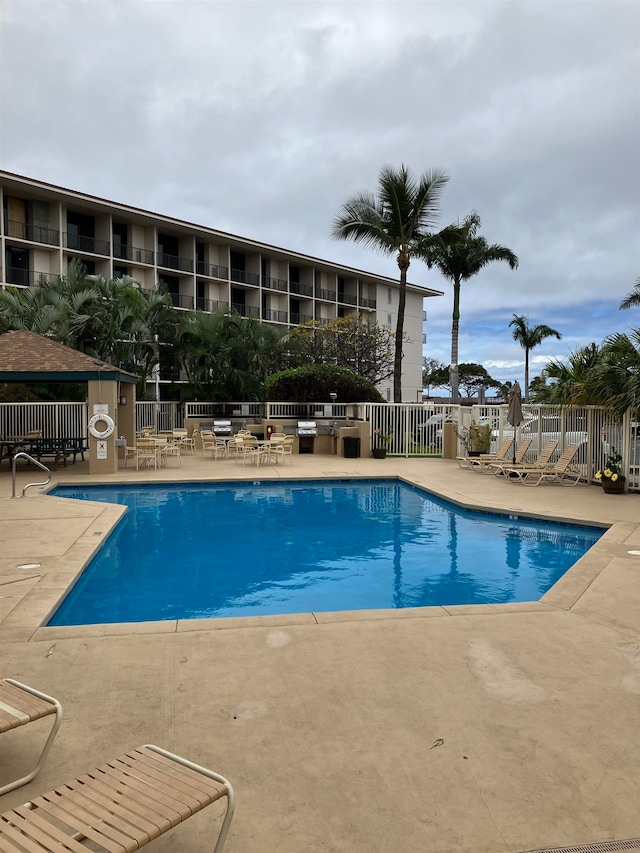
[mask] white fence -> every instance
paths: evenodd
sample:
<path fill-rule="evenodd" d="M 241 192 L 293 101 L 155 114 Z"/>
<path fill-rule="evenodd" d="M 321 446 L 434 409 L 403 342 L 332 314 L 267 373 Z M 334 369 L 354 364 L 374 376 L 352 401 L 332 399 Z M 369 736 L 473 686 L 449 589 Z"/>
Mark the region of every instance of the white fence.
<path fill-rule="evenodd" d="M 460 427 L 468 427 L 472 421 L 492 424 L 492 450 L 514 429 L 507 422 L 507 405 L 493 405 L 465 407 L 442 404 L 249 403 L 204 403 L 137 402 L 136 407 L 136 431 L 150 425 L 161 431 L 183 426 L 185 418 L 206 417 L 332 421 L 359 420 L 368 423 L 373 445 L 376 430 L 392 436 L 388 451 L 391 455 L 407 457 L 441 456 L 442 452 L 443 429 L 445 422 L 454 422 Z M 602 408 L 593 406 L 569 408 L 552 406 L 524 405 L 524 421 L 515 433 L 516 442 L 531 437 L 528 458 L 533 460 L 546 440 L 552 438 L 558 441 L 557 456 L 567 444 L 574 442 L 581 446 L 576 460 L 585 482 L 594 482 L 594 473 L 604 467 L 607 456 L 613 449 L 621 454 L 629 489 L 640 490 L 640 424 L 632 419 L 629 413 L 620 421 L 611 418 Z M 45 438 L 87 437 L 88 408 L 86 403 L 0 403 L 0 438 L 20 437 L 33 430 L 41 430 Z M 461 454 L 464 449 L 461 444 L 458 449 Z"/>
<path fill-rule="evenodd" d="M 56 439 L 61 438 L 78 438 L 87 436 L 88 424 L 88 411 L 86 403 L 0 403 L 0 438 L 9 439 L 22 437 L 31 431 L 41 430 L 44 437 Z"/>
<path fill-rule="evenodd" d="M 558 445 L 553 462 L 567 444 L 576 443 L 580 446 L 575 462 L 580 467 L 585 482 L 595 482 L 594 473 L 604 467 L 608 453 L 618 451 L 622 456 L 629 489 L 640 490 L 640 425 L 632 420 L 628 412 L 620 422 L 611 418 L 603 408 L 593 406 L 575 407 L 530 405 L 523 405 L 523 422 L 515 432 L 516 442 L 525 438 L 532 439 L 526 459 L 534 460 L 543 444 L 550 439 L 557 439 Z M 382 433 L 394 433 L 388 453 L 403 456 L 438 456 L 442 454 L 443 426 L 445 422 L 454 422 L 460 428 L 469 427 L 472 421 L 478 424 L 490 423 L 492 430 L 492 452 L 506 435 L 513 435 L 514 431 L 507 421 L 508 405 L 461 407 L 447 405 L 361 404 L 356 417 L 370 423 L 372 439 L 377 429 Z M 458 453 L 464 453 L 464 447 L 459 442 Z"/>

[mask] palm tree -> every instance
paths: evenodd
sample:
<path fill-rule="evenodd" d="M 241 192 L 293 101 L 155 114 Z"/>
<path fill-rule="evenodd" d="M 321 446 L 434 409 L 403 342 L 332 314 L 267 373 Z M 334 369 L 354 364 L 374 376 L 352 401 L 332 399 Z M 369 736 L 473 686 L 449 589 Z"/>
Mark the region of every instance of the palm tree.
<path fill-rule="evenodd" d="M 508 248 L 498 244 L 488 244 L 485 238 L 477 235 L 481 222 L 479 214 L 474 210 L 464 219 L 462 224 L 452 224 L 436 235 L 426 237 L 418 248 L 418 253 L 430 268 L 436 267 L 442 275 L 453 283 L 454 295 L 452 321 L 452 342 L 450 372 L 452 403 L 459 403 L 458 350 L 460 310 L 460 291 L 461 283 L 476 275 L 488 264 L 494 261 L 506 261 L 512 270 L 518 267 L 518 257 Z"/>
<path fill-rule="evenodd" d="M 638 278 L 634 284 L 634 288 L 621 302 L 619 308 L 624 309 L 640 306 L 640 278 Z"/>
<path fill-rule="evenodd" d="M 558 331 L 544 324 L 540 324 L 535 326 L 529 326 L 527 318 L 523 315 L 519 316 L 514 314 L 509 326 L 513 328 L 512 334 L 515 341 L 518 342 L 525 351 L 524 399 L 527 403 L 529 399 L 529 355 L 530 351 L 541 343 L 546 338 L 553 336 L 559 340 L 563 337 Z"/>
<path fill-rule="evenodd" d="M 346 239 L 363 243 L 389 255 L 396 254 L 400 275 L 399 300 L 394 348 L 394 402 L 402 402 L 402 356 L 407 274 L 411 259 L 416 253 L 416 248 L 437 216 L 439 199 L 448 177 L 444 172 L 431 170 L 416 180 L 403 164 L 398 170 L 383 165 L 379 175 L 378 196 L 363 191 L 355 195 L 343 205 L 342 210 L 333 223 L 332 236 L 337 239 Z"/>

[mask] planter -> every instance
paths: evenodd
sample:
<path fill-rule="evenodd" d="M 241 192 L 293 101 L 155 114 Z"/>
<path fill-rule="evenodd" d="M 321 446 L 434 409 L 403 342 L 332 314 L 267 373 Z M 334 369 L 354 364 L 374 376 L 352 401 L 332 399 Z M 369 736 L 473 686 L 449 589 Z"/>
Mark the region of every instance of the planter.
<path fill-rule="evenodd" d="M 620 477 L 615 481 L 603 478 L 601 482 L 604 493 L 617 494 L 622 494 L 625 490 L 625 477 Z"/>
<path fill-rule="evenodd" d="M 373 458 L 380 459 L 385 459 L 388 451 L 384 448 L 372 448 L 372 454 Z"/>

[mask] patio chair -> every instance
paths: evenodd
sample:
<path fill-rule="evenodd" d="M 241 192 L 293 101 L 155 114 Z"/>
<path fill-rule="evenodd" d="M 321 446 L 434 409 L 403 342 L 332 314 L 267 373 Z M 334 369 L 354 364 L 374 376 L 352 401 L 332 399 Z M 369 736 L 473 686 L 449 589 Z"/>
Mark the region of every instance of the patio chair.
<path fill-rule="evenodd" d="M 136 471 L 141 467 L 152 467 L 157 469 L 161 447 L 154 439 L 138 439 L 136 447 Z"/>
<path fill-rule="evenodd" d="M 517 482 L 529 486 L 536 486 L 543 482 L 556 482 L 562 485 L 576 485 L 580 479 L 580 471 L 573 463 L 581 445 L 577 444 L 569 444 L 563 451 L 555 464 L 538 466 L 534 465 L 528 466 L 521 466 L 517 468 L 505 466 L 505 474 L 510 482 Z"/>
<path fill-rule="evenodd" d="M 295 437 L 290 435 L 285 435 L 284 440 L 280 441 L 274 446 L 272 445 L 269 449 L 269 455 L 270 459 L 280 460 L 284 463 L 285 458 L 289 458 L 291 466 L 293 463 L 293 446 Z"/>
<path fill-rule="evenodd" d="M 234 811 L 234 794 L 231 784 L 223 776 L 149 743 L 133 750 L 23 805 L 10 810 L 0 816 L 0 849 L 5 853 L 50 853 L 54 851 L 94 851 L 98 853 L 133 853 L 220 798 L 227 797 L 226 811 L 213 852 L 222 853 Z"/>
<path fill-rule="evenodd" d="M 30 782 L 37 774 L 42 767 L 52 745 L 62 720 L 62 708 L 59 702 L 54 698 L 12 679 L 0 679 L 0 734 L 54 714 L 54 723 L 35 767 L 26 775 L 0 787 L 0 795 L 4 794 Z"/>
<path fill-rule="evenodd" d="M 165 443 L 160 445 L 159 451 L 160 461 L 162 466 L 166 465 L 167 461 L 171 458 L 177 459 L 178 467 L 181 467 L 181 446 L 172 441 L 168 441 Z"/>
<path fill-rule="evenodd" d="M 504 475 L 506 469 L 513 471 L 517 468 L 524 467 L 535 467 L 549 465 L 552 457 L 558 445 L 558 440 L 553 439 L 546 442 L 535 460 L 529 463 L 525 463 L 521 460 L 516 459 L 516 463 L 511 462 L 495 463 L 490 464 L 491 469 L 496 476 L 500 476 Z"/>
<path fill-rule="evenodd" d="M 206 431 L 202 430 L 200 434 L 201 438 L 202 452 L 203 459 L 206 452 L 211 452 L 213 459 L 224 458 L 227 456 L 227 442 L 223 439 L 218 437 L 211 431 Z"/>
<path fill-rule="evenodd" d="M 456 459 L 460 468 L 473 468 L 476 470 L 480 470 L 478 466 L 492 462 L 505 460 L 513 442 L 513 437 L 505 437 L 499 447 L 495 454 L 481 454 L 477 456 L 457 456 Z"/>

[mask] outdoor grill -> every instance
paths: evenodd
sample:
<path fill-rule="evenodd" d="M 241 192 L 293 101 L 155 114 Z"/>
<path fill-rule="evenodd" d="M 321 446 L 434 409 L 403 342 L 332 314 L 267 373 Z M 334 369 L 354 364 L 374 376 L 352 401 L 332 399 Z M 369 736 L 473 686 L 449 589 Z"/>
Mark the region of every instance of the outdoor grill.
<path fill-rule="evenodd" d="M 214 420 L 213 425 L 213 430 L 212 430 L 215 435 L 230 435 L 232 431 L 232 426 L 230 420 Z"/>
<path fill-rule="evenodd" d="M 316 421 L 298 421 L 297 429 L 298 441 L 299 444 L 298 451 L 301 454 L 305 453 L 309 454 L 314 452 L 314 440 L 317 433 Z"/>
<path fill-rule="evenodd" d="M 315 421 L 298 421 L 297 432 L 298 436 L 317 436 L 317 427 Z"/>

